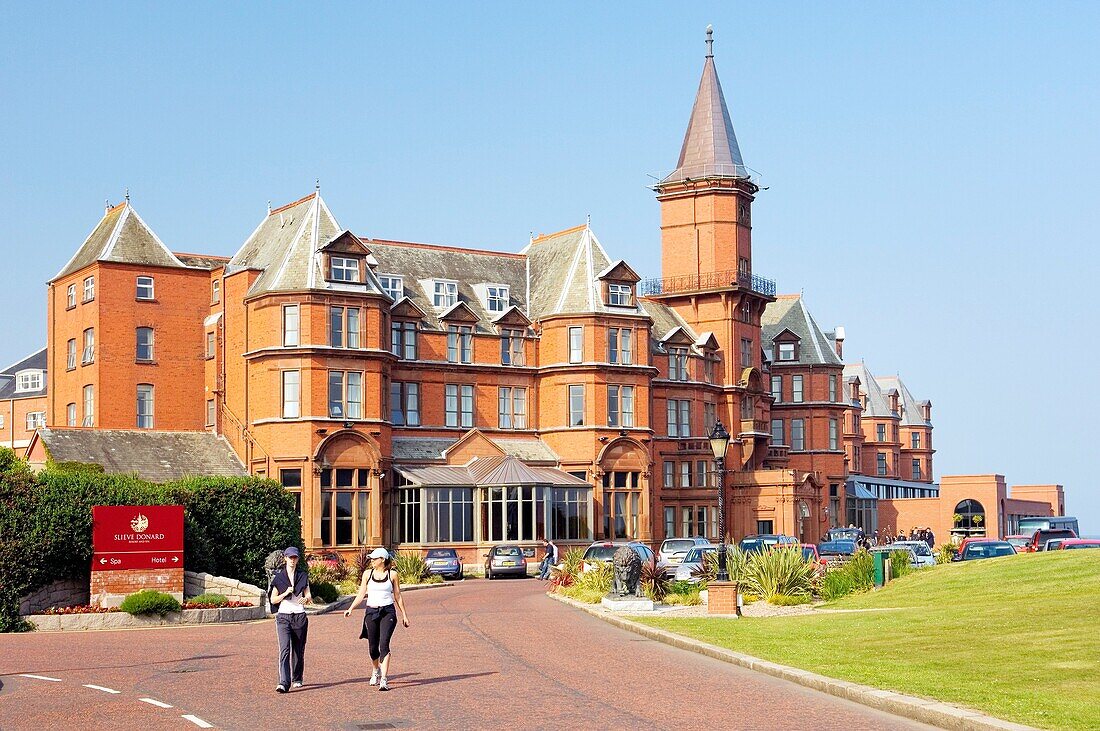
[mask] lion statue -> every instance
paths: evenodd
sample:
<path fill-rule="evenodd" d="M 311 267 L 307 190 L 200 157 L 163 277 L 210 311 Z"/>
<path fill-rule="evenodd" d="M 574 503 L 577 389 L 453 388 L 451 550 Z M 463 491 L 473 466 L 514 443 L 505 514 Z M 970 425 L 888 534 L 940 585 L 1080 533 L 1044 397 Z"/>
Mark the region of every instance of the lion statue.
<path fill-rule="evenodd" d="M 643 596 L 640 580 L 642 564 L 639 555 L 630 546 L 623 546 L 616 550 L 612 559 L 614 574 L 613 585 L 611 595 L 616 596 Z"/>

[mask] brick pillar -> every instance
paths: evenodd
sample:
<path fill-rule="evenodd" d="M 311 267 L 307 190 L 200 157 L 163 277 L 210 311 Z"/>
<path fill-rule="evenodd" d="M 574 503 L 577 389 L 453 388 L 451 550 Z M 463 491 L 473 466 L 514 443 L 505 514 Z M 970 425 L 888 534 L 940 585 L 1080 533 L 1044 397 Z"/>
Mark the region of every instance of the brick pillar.
<path fill-rule="evenodd" d="M 708 582 L 708 614 L 725 615 L 737 615 L 737 602 L 738 586 L 736 582 L 718 582 Z"/>

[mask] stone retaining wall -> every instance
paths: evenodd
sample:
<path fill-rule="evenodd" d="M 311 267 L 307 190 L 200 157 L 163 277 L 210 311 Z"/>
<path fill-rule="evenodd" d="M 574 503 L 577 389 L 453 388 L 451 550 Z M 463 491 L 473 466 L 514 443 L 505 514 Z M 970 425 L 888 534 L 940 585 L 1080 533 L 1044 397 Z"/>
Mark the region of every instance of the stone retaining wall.
<path fill-rule="evenodd" d="M 87 630 L 159 626 L 163 625 L 215 623 L 261 619 L 265 618 L 265 609 L 261 605 L 251 607 L 184 610 L 180 612 L 169 613 L 163 617 L 156 615 L 132 615 L 122 612 L 61 615 L 31 615 L 23 617 L 41 631 Z"/>
<path fill-rule="evenodd" d="M 249 602 L 257 605 L 261 604 L 264 590 L 248 583 L 224 577 L 217 577 L 207 573 L 184 571 L 184 596 L 190 598 L 206 593 L 215 593 L 223 595 L 230 601 Z"/>
<path fill-rule="evenodd" d="M 89 580 L 86 576 L 78 579 L 64 579 L 55 581 L 43 587 L 21 599 L 19 609 L 20 615 L 33 614 L 54 607 L 82 606 L 89 604 Z"/>

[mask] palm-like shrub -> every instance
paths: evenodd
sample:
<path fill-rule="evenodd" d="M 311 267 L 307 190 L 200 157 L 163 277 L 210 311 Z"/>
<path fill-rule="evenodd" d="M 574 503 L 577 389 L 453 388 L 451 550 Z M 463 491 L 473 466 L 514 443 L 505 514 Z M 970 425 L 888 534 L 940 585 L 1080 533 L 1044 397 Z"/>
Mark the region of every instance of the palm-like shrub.
<path fill-rule="evenodd" d="M 351 572 L 352 576 L 348 577 L 353 579 L 358 583 L 364 573 L 371 568 L 370 550 L 366 547 L 362 547 L 355 555 L 352 560 L 351 567 Z"/>
<path fill-rule="evenodd" d="M 811 594 L 814 572 L 814 565 L 803 558 L 801 550 L 796 548 L 777 547 L 772 549 L 753 553 L 745 560 L 740 581 L 745 591 L 769 600 L 776 595 L 791 596 L 802 596 Z"/>
<path fill-rule="evenodd" d="M 392 567 L 398 572 L 400 581 L 404 584 L 415 584 L 422 583 L 429 573 L 429 569 L 424 559 L 418 552 L 408 551 L 397 552 Z"/>
<path fill-rule="evenodd" d="M 861 550 L 856 552 L 848 562 L 834 569 L 829 570 L 821 582 L 820 592 L 823 599 L 831 601 L 851 593 L 870 590 L 874 585 L 874 578 L 873 559 L 867 551 Z"/>
<path fill-rule="evenodd" d="M 891 562 L 891 578 L 896 579 L 911 573 L 915 570 L 911 564 L 911 555 L 909 551 L 905 550 L 896 550 L 889 553 L 889 558 Z"/>
<path fill-rule="evenodd" d="M 653 562 L 644 562 L 642 566 L 640 577 L 640 585 L 643 592 L 648 599 L 655 602 L 660 602 L 664 600 L 668 591 L 669 585 L 669 581 L 662 568 L 658 568 Z"/>
<path fill-rule="evenodd" d="M 580 571 L 583 564 L 584 549 L 574 547 L 565 552 L 560 562 L 562 567 L 561 571 L 570 575 L 575 578 Z"/>
<path fill-rule="evenodd" d="M 709 583 L 716 580 L 718 571 L 718 556 L 717 552 L 704 553 L 700 566 L 692 570 L 692 577 L 698 580 L 700 589 L 705 589 Z M 737 545 L 726 545 L 727 575 L 731 581 L 739 581 L 743 579 L 747 556 Z"/>

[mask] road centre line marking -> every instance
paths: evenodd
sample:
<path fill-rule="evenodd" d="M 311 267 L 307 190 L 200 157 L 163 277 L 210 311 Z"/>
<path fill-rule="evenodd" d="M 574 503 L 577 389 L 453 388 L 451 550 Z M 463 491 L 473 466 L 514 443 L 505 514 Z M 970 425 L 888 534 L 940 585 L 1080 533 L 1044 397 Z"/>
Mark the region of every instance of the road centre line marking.
<path fill-rule="evenodd" d="M 192 714 L 185 714 L 181 717 L 188 720 L 201 728 L 213 728 L 213 724 L 211 724 L 200 718 Z"/>
<path fill-rule="evenodd" d="M 63 682 L 62 679 L 39 675 L 33 674 L 20 674 L 19 677 L 23 677 L 41 680 L 55 682 Z"/>
<path fill-rule="evenodd" d="M 120 691 L 105 687 L 92 684 L 84 684 L 83 687 L 97 690 L 108 693 L 115 694 L 120 694 Z"/>
<path fill-rule="evenodd" d="M 140 698 L 139 700 L 155 706 L 161 708 L 173 708 L 171 705 L 155 699 L 149 698 Z"/>

